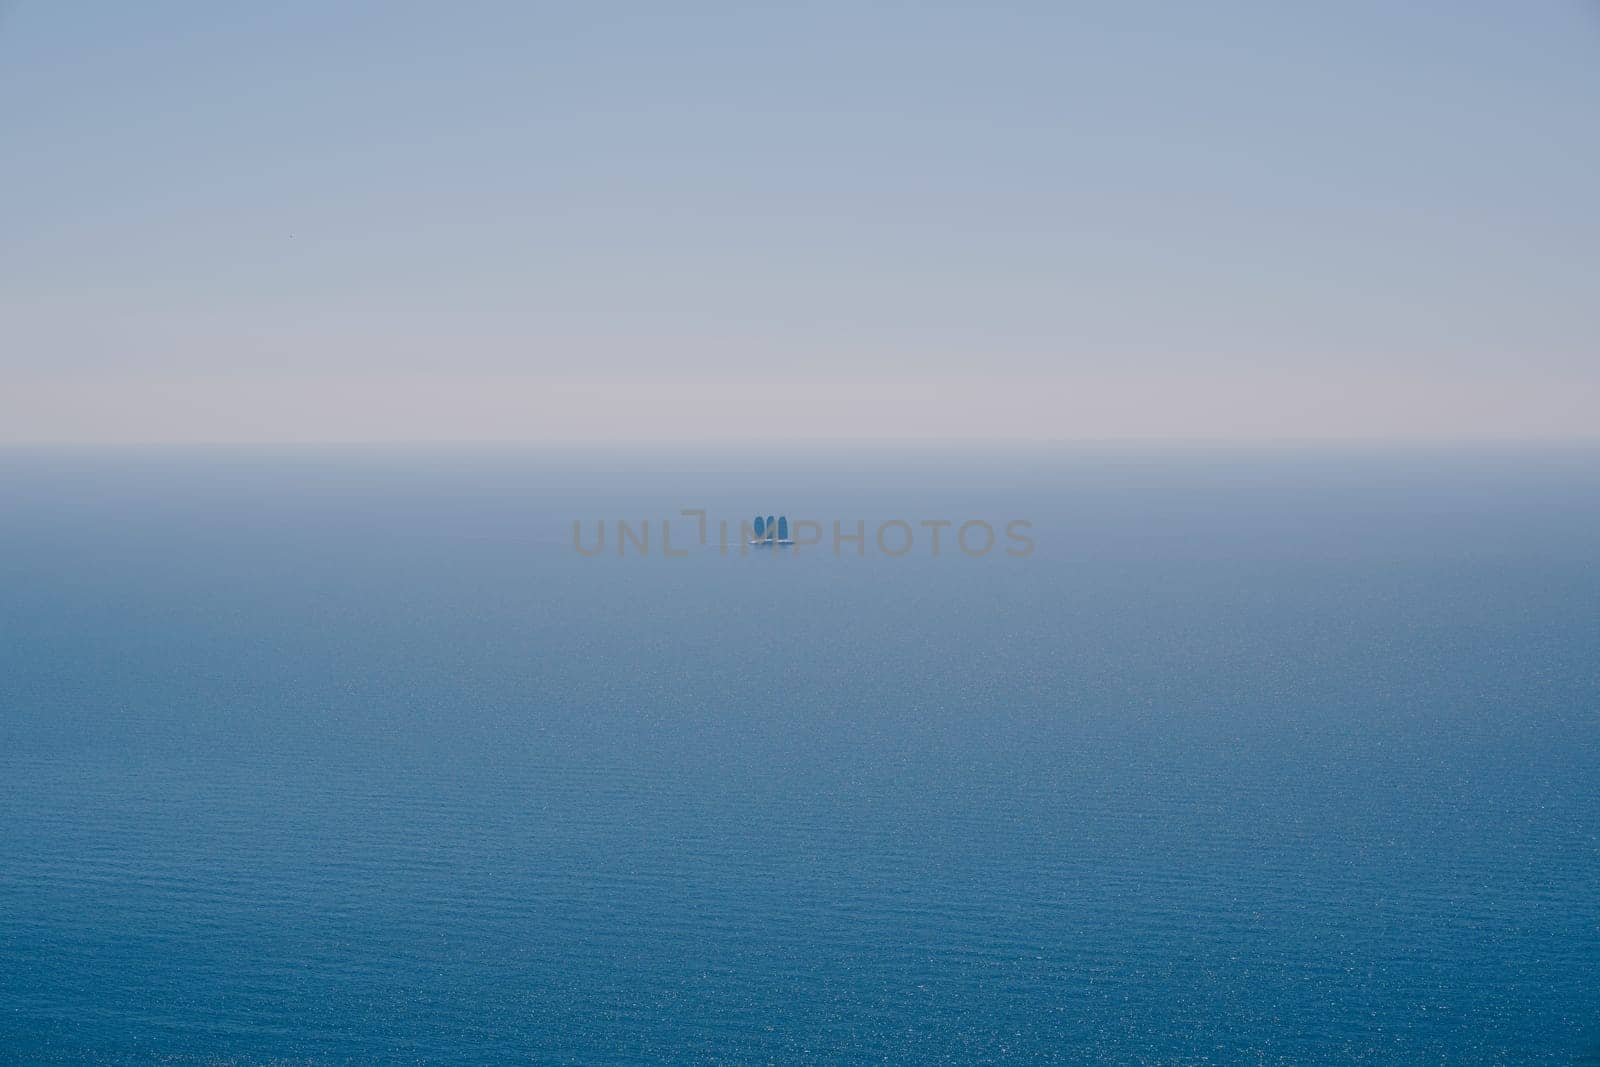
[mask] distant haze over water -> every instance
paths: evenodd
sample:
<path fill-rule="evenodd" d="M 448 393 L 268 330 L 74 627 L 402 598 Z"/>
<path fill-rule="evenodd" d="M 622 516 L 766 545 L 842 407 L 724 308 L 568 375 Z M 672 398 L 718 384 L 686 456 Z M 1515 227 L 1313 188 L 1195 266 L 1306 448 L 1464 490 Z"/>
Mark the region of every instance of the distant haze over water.
<path fill-rule="evenodd" d="M 1600 1048 L 1593 1008 L 1600 977 L 1600 819 L 1592 783 L 1600 752 L 1600 462 L 1583 449 L 873 449 L 9 449 L 0 461 L 0 1055 L 27 1062 L 881 1061 L 1570 1063 Z M 645 517 L 688 506 L 728 515 L 1028 515 L 1039 547 L 1030 557 L 581 558 L 569 546 L 574 517 Z"/>

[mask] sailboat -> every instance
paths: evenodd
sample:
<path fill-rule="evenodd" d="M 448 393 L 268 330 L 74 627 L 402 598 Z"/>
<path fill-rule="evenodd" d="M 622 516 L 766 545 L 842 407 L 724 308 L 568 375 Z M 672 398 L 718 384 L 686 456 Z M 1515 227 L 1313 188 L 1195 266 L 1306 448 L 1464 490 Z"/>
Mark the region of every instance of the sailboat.
<path fill-rule="evenodd" d="M 752 545 L 772 544 L 781 545 L 793 545 L 794 541 L 790 537 L 789 524 L 786 516 L 779 516 L 775 519 L 771 516 L 762 517 L 758 515 L 754 522 L 755 537 L 748 542 Z"/>

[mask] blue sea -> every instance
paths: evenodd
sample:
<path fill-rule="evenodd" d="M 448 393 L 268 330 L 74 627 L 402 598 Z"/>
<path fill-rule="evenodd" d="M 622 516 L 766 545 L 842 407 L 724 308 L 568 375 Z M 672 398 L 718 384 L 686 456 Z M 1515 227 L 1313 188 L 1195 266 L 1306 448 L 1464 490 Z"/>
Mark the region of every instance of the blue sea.
<path fill-rule="evenodd" d="M 1600 450 L 1528 447 L 1370 448 L 858 447 L 8 449 L 0 452 L 0 1062 L 73 1064 L 718 1063 L 1465 1064 L 1600 1062 Z M 770 513 L 820 522 L 823 545 L 720 552 L 715 527 Z M 1029 523 L 1032 553 L 965 555 L 948 539 L 968 521 Z M 616 554 L 617 520 L 652 524 L 651 552 Z M 905 556 L 880 552 L 873 531 L 898 518 L 915 534 Z M 573 550 L 574 522 L 589 546 L 602 519 L 611 539 L 594 558 Z M 952 521 L 937 557 L 924 536 L 933 520 Z M 832 522 L 867 539 L 832 551 Z M 707 512 L 707 546 L 684 508 Z"/>

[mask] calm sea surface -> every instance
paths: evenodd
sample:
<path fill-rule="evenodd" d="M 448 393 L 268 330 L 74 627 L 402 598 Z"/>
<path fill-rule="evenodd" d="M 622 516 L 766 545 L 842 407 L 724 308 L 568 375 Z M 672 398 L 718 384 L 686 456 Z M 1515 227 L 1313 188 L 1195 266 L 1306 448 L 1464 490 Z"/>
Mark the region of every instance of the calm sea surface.
<path fill-rule="evenodd" d="M 992 450 L 961 454 L 867 448 L 799 450 L 15 450 L 0 452 L 0 1062 L 187 1064 L 711 1061 L 742 1062 L 1433 1063 L 1600 1062 L 1600 452 L 1519 449 L 1287 451 Z M 867 553 L 659 554 L 659 520 L 674 517 L 674 544 L 694 540 L 684 507 L 735 521 L 758 512 L 868 524 Z M 881 553 L 871 532 L 886 519 L 1031 520 L 1034 554 Z M 652 556 L 615 556 L 616 519 L 653 520 Z M 571 546 L 573 520 L 611 526 L 606 556 L 584 559 Z"/>

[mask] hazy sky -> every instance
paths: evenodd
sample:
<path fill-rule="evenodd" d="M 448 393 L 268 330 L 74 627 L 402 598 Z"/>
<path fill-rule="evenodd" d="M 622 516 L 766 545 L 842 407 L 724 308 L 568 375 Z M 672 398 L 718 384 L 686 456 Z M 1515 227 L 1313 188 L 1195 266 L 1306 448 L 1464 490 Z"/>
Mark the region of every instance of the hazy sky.
<path fill-rule="evenodd" d="M 629 4 L 75 3 L 0 1 L 0 441 L 875 437 L 1562 437 L 1600 432 L 1600 4 L 1579 0 L 1265 2 Z"/>

